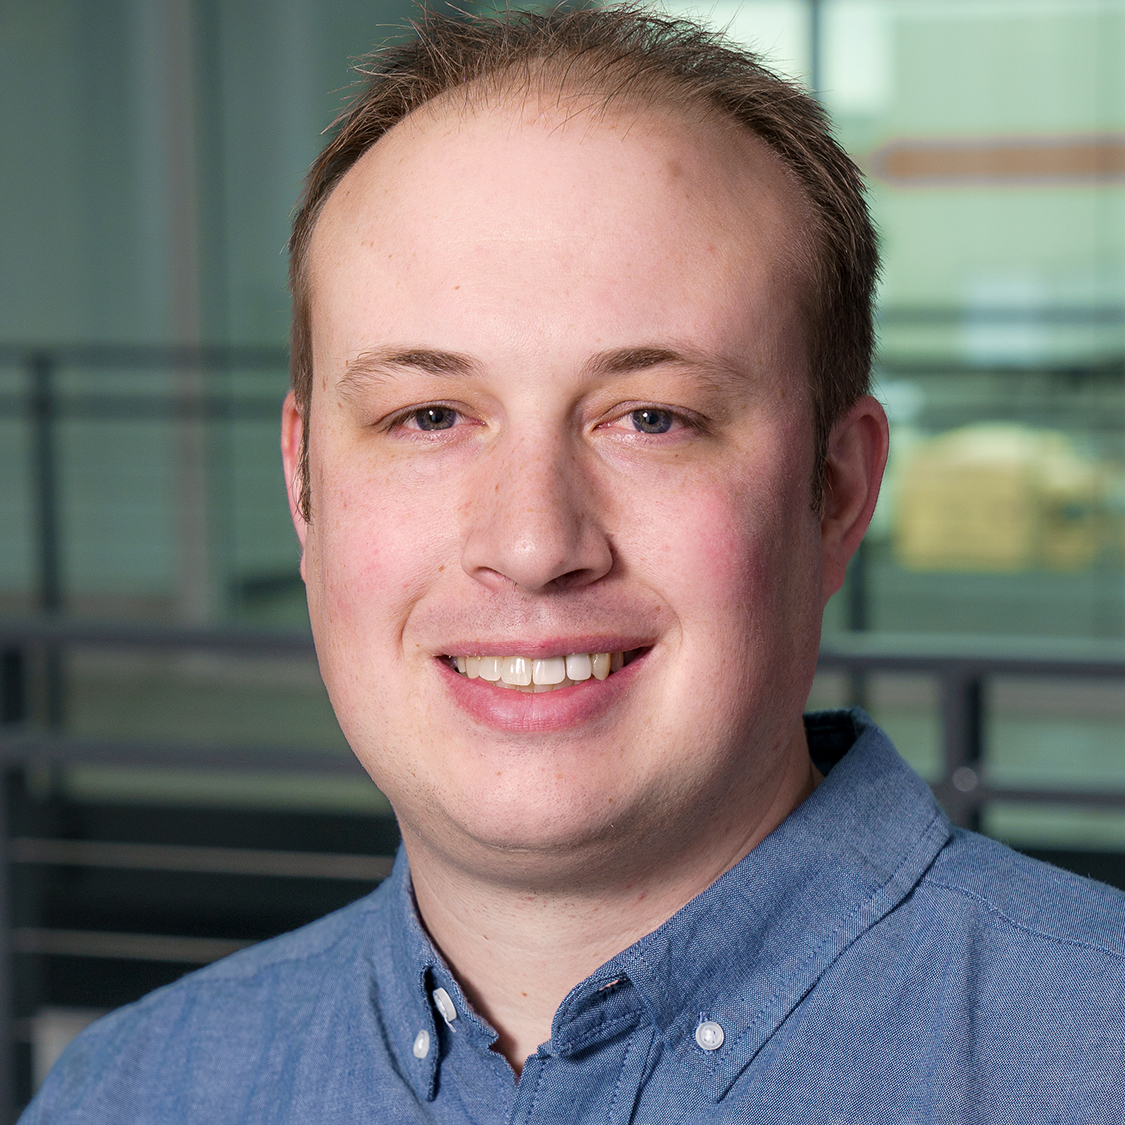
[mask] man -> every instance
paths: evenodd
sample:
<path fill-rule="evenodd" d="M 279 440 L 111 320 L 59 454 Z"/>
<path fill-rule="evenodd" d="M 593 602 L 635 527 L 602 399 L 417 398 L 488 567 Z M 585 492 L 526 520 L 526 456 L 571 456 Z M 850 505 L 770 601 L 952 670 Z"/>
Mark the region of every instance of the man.
<path fill-rule="evenodd" d="M 30 1122 L 274 1122 L 1121 1121 L 1125 1100 L 1122 896 L 952 829 L 925 787 L 862 713 L 801 717 L 816 661 L 821 615 L 870 519 L 887 450 L 886 418 L 867 392 L 875 253 L 858 178 L 811 100 L 698 29 L 621 9 L 482 21 L 427 20 L 416 43 L 384 54 L 311 175 L 292 241 L 294 389 L 283 411 L 283 454 L 322 673 L 349 743 L 394 806 L 405 842 L 392 877 L 368 898 L 308 928 L 228 959 L 106 1019 L 76 1042 L 27 1115 Z"/>

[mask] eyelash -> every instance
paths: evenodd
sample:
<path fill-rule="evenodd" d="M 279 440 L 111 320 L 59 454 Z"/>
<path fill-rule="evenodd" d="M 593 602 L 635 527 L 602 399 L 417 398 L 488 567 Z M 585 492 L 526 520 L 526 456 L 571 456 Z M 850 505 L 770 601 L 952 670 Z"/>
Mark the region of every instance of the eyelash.
<path fill-rule="evenodd" d="M 689 431 L 701 434 L 708 433 L 708 426 L 703 418 L 665 406 L 649 403 L 639 404 L 628 404 L 611 418 L 607 420 L 608 424 L 618 423 L 639 413 L 649 411 L 670 417 L 673 421 L 668 431 L 654 433 L 635 428 L 630 432 L 639 437 L 651 437 L 656 438 L 672 436 L 678 432 Z"/>
<path fill-rule="evenodd" d="M 424 429 L 420 426 L 409 427 L 408 423 L 415 419 L 424 412 L 428 410 L 435 410 L 448 411 L 455 415 L 457 419 L 464 419 L 468 416 L 464 411 L 454 404 L 445 402 L 433 402 L 411 407 L 392 416 L 385 424 L 385 430 L 390 431 L 401 429 L 410 429 L 419 434 L 439 433 L 446 429 L 451 429 L 455 426 L 441 427 L 431 430 Z"/>
<path fill-rule="evenodd" d="M 417 434 L 434 434 L 456 428 L 456 420 L 464 420 L 468 417 L 465 411 L 454 404 L 446 402 L 432 402 L 409 408 L 396 414 L 386 421 L 384 429 L 390 431 L 408 429 Z M 681 430 L 705 433 L 709 430 L 703 419 L 667 407 L 649 403 L 636 404 L 628 404 L 627 408 L 601 423 L 601 425 L 612 425 L 641 412 L 649 411 L 670 417 L 673 425 L 666 431 L 653 433 L 633 428 L 632 433 L 640 437 L 662 437 Z M 450 411 L 455 417 L 454 423 L 447 427 L 439 427 L 428 430 L 419 425 L 413 427 L 408 424 L 427 410 Z"/>

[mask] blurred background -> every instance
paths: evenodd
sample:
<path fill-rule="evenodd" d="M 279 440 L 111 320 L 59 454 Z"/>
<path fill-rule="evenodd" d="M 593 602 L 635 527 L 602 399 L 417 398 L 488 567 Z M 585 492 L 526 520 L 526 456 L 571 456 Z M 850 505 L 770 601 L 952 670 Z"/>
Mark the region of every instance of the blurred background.
<path fill-rule="evenodd" d="M 384 799 L 351 761 L 316 671 L 277 453 L 277 417 L 286 386 L 285 240 L 302 177 L 349 88 L 349 61 L 401 34 L 414 9 L 404 0 L 0 0 L 0 697 L 0 760 L 5 770 L 0 895 L 0 1068 L 0 1108 L 25 1102 L 60 1047 L 90 1018 L 237 947 L 302 923 L 367 891 L 385 872 L 398 835 Z M 866 172 L 886 259 L 879 299 L 878 391 L 892 421 L 892 459 L 874 525 L 825 621 L 823 658 L 810 706 L 862 703 L 885 726 L 957 819 L 1036 855 L 1125 886 L 1125 0 L 764 0 L 680 6 L 664 6 L 725 29 L 818 94 L 834 117 L 841 140 Z"/>

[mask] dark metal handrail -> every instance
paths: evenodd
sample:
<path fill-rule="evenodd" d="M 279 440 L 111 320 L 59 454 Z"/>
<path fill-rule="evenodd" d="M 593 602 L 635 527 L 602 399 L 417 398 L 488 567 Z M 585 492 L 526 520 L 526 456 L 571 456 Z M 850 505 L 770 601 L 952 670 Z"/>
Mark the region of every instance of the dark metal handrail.
<path fill-rule="evenodd" d="M 942 754 L 942 776 L 932 787 L 955 823 L 976 827 L 982 807 L 988 802 L 1047 803 L 1103 808 L 1125 806 L 1125 791 L 999 785 L 990 782 L 982 765 L 986 724 L 985 684 L 997 676 L 1027 677 L 1125 679 L 1125 644 L 1109 641 L 1083 641 L 1049 638 L 1005 638 L 958 636 L 855 633 L 831 639 L 820 648 L 819 669 L 843 671 L 855 682 L 877 672 L 931 675 L 939 681 Z"/>
<path fill-rule="evenodd" d="M 288 367 L 288 350 L 285 346 L 267 345 L 214 345 L 206 344 L 84 343 L 39 344 L 0 342 L 0 366 L 27 366 L 38 357 L 45 357 L 53 367 L 110 368 L 139 370 L 168 369 L 226 370 L 230 369 L 259 370 L 284 369 Z"/>
<path fill-rule="evenodd" d="M 1112 643 L 866 634 L 832 637 L 821 646 L 819 669 L 845 673 L 854 685 L 875 672 L 934 675 L 941 685 L 943 771 L 935 790 L 955 822 L 972 825 L 985 801 L 1061 802 L 1085 807 L 1125 807 L 1125 793 L 990 785 L 981 770 L 986 681 L 997 676 L 1125 678 L 1125 645 Z M 290 874 L 346 866 L 345 874 L 384 875 L 390 859 L 301 857 L 198 847 L 174 849 L 133 845 L 87 845 L 76 841 L 11 840 L 5 804 L 0 800 L 0 1051 L 10 1062 L 12 953 L 142 958 L 202 963 L 230 952 L 245 943 L 131 934 L 12 929 L 9 899 L 11 863 L 124 863 L 156 869 L 185 867 Z M 68 736 L 61 729 L 36 729 L 25 721 L 0 723 L 0 767 L 7 769 L 47 762 L 62 766 L 93 763 L 250 770 L 272 773 L 301 771 L 361 773 L 352 755 L 325 750 L 96 740 Z M 136 623 L 75 621 L 55 614 L 0 621 L 0 651 L 18 656 L 35 646 L 60 653 L 71 647 L 220 652 L 275 659 L 280 656 L 313 658 L 314 650 L 309 634 Z M 0 1104 L 10 1103 L 10 1068 L 0 1066 Z"/>
<path fill-rule="evenodd" d="M 990 785 L 981 766 L 986 725 L 984 685 L 997 676 L 1125 679 L 1125 644 L 1114 642 L 863 633 L 850 633 L 827 639 L 820 649 L 819 669 L 841 671 L 856 683 L 876 672 L 930 675 L 940 681 L 943 769 L 935 790 L 956 822 L 973 823 L 983 803 L 994 800 L 1053 802 L 1102 807 L 1125 806 L 1125 793 Z M 299 749 L 130 742 L 74 738 L 57 729 L 42 730 L 10 722 L 0 728 L 0 761 L 11 765 L 48 761 L 59 764 L 103 761 L 279 770 L 353 770 L 347 754 Z M 44 646 L 57 653 L 74 646 L 227 652 L 266 657 L 315 655 L 311 636 L 306 633 L 134 623 L 77 621 L 50 615 L 0 621 L 0 652 L 16 653 L 28 646 Z"/>

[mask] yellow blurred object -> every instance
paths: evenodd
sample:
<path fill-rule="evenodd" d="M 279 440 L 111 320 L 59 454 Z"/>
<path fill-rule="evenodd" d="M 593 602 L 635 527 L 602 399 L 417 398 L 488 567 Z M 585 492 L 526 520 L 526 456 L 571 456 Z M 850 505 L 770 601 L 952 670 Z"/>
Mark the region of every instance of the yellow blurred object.
<path fill-rule="evenodd" d="M 1029 569 L 1080 570 L 1093 565 L 1103 545 L 1105 528 L 1102 474 L 1097 463 L 1080 456 L 1064 433 L 1014 424 L 978 424 L 955 430 L 916 445 L 894 483 L 896 497 L 893 536 L 896 556 L 903 567 L 918 570 L 1015 572 Z"/>

